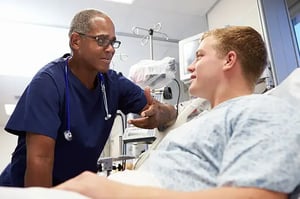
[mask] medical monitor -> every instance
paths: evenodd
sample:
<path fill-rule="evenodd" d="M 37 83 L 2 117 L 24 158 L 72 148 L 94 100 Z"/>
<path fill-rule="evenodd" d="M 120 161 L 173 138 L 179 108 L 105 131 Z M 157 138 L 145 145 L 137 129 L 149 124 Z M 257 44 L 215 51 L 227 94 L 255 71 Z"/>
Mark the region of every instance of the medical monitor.
<path fill-rule="evenodd" d="M 195 35 L 184 39 L 179 41 L 179 77 L 182 82 L 187 83 L 189 82 L 190 78 L 190 73 L 188 70 L 188 66 L 193 62 L 195 58 L 196 52 L 199 46 L 199 41 L 202 35 L 202 33 Z"/>

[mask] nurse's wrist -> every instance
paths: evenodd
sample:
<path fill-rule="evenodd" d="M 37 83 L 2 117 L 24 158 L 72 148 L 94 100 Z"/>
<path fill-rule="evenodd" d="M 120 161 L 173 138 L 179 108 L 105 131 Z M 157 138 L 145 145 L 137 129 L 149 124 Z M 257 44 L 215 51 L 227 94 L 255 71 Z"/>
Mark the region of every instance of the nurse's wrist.
<path fill-rule="evenodd" d="M 178 113 L 174 106 L 165 104 L 160 104 L 160 119 L 159 124 L 157 128 L 159 131 L 163 131 L 170 127 L 171 126 L 176 122 L 177 117 L 177 113 Z"/>

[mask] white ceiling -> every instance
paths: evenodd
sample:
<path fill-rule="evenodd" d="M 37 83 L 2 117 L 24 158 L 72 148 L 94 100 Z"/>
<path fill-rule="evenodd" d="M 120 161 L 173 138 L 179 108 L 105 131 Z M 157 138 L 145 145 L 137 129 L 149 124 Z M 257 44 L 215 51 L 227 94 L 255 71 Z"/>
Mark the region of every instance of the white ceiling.
<path fill-rule="evenodd" d="M 204 28 L 198 26 L 203 25 L 203 18 L 205 19 L 207 11 L 213 7 L 218 0 L 137 0 L 131 5 L 112 3 L 102 0 L 13 0 L 0 0 L 0 22 L 9 20 L 37 24 L 41 24 L 58 27 L 63 27 L 67 28 L 74 14 L 80 10 L 87 8 L 96 8 L 101 10 L 108 14 L 114 21 L 116 28 L 116 32 L 126 34 L 132 34 L 132 27 L 137 26 L 142 27 L 147 29 L 151 28 L 159 22 L 162 24 L 161 32 L 166 33 L 170 39 L 179 40 L 198 33 Z M 4 126 L 8 118 L 4 110 L 4 103 L 16 103 L 23 90 L 31 78 L 23 77 L 12 77 L 0 75 L 0 126 Z M 20 36 L 22 36 L 22 30 L 20 30 Z M 8 67 L 1 64 L 0 67 Z"/>
<path fill-rule="evenodd" d="M 150 28 L 158 22 L 162 22 L 162 31 L 168 34 L 171 39 L 180 39 L 196 34 L 195 29 L 197 26 L 197 20 L 206 15 L 207 11 L 219 0 L 139 0 L 135 0 L 132 5 L 122 4 L 100 0 L 32 0 L 0 0 L 0 18 L 7 17 L 23 21 L 41 24 L 45 24 L 57 26 L 68 27 L 73 15 L 80 10 L 87 8 L 96 8 L 103 11 L 109 15 L 115 23 L 117 33 L 120 32 L 131 33 L 132 26 L 138 26 L 148 28 Z"/>

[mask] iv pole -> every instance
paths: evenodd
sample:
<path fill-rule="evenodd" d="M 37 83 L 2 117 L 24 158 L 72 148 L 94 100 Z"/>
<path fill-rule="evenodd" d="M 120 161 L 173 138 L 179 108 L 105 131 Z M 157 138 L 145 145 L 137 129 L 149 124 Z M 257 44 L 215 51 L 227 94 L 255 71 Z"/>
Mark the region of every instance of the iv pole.
<path fill-rule="evenodd" d="M 153 59 L 153 36 L 154 30 L 150 28 L 148 32 L 149 34 L 150 39 L 149 37 L 150 44 L 149 42 L 150 50 L 150 59 L 154 60 Z"/>
<path fill-rule="evenodd" d="M 137 35 L 140 35 L 140 31 L 145 31 L 149 34 L 148 35 L 144 35 L 141 42 L 142 45 L 146 45 L 148 42 L 149 40 L 150 52 L 150 57 L 153 61 L 154 58 L 153 53 L 153 37 L 154 33 L 159 34 L 161 35 L 163 39 L 168 40 L 168 35 L 166 33 L 160 32 L 161 27 L 161 23 L 157 23 L 153 28 L 148 29 L 136 26 L 132 28 L 133 33 Z"/>

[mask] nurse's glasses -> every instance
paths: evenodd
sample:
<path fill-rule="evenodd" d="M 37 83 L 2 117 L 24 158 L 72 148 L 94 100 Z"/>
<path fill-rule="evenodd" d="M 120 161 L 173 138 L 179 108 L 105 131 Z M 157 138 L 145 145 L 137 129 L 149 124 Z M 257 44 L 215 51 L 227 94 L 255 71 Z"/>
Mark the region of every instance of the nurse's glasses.
<path fill-rule="evenodd" d="M 90 38 L 95 40 L 99 46 L 106 48 L 110 45 L 115 49 L 119 48 L 121 43 L 121 42 L 114 39 L 115 40 L 109 40 L 106 35 L 100 35 L 94 36 L 83 33 L 77 32 L 79 35 Z"/>

